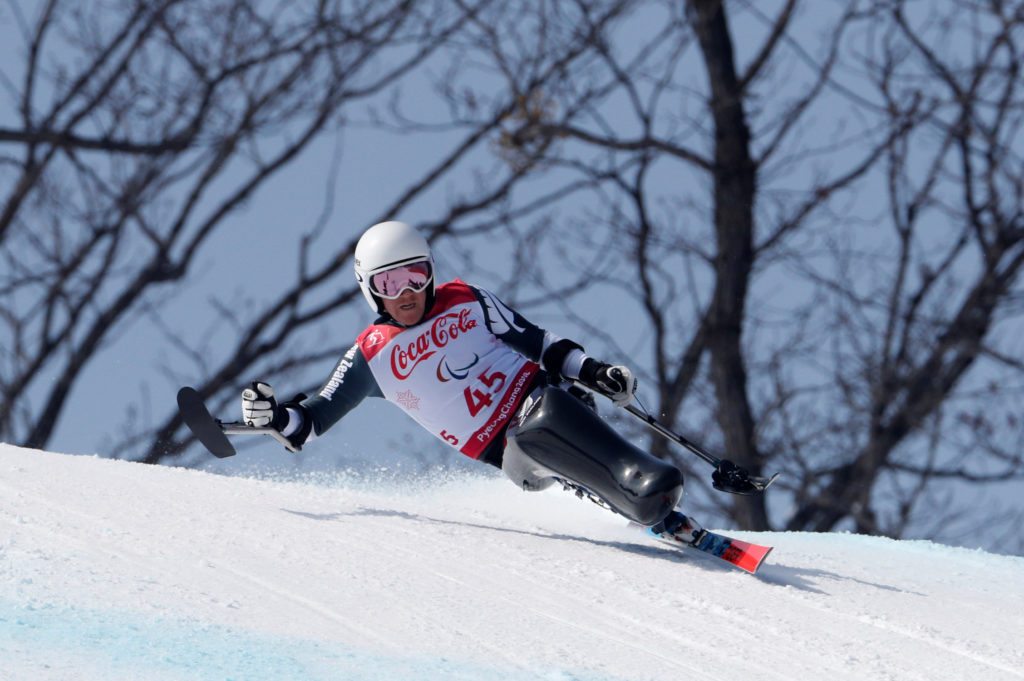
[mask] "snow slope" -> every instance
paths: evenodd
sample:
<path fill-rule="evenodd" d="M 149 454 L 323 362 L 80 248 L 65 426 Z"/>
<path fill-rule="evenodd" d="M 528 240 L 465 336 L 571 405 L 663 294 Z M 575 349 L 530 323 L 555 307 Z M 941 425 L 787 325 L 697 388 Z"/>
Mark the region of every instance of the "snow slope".
<path fill-rule="evenodd" d="M 562 492 L 523 493 L 501 478 L 476 477 L 449 480 L 373 483 L 340 477 L 297 483 L 256 480 L 0 446 L 0 680 L 75 679 L 367 679 L 469 679 L 577 681 L 823 679 L 1011 680 L 1024 678 L 1024 559 L 934 545 L 845 535 L 735 533 L 777 548 L 757 578 L 720 566 L 712 560 L 660 544 L 625 526 L 623 520 Z"/>

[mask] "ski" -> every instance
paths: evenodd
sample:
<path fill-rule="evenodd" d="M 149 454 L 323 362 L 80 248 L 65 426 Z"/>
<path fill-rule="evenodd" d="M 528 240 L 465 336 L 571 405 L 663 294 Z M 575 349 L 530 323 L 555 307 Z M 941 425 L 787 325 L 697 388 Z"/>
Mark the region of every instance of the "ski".
<path fill-rule="evenodd" d="M 700 528 L 688 518 L 677 512 L 673 512 L 666 520 L 653 527 L 643 529 L 647 534 L 672 545 L 695 550 L 723 561 L 750 574 L 755 574 L 774 547 L 755 544 L 730 537 Z M 665 524 L 672 525 L 675 520 L 676 527 L 666 528 Z"/>
<path fill-rule="evenodd" d="M 705 530 L 695 543 L 687 545 L 692 548 L 720 559 L 751 574 L 755 574 L 774 547 L 754 544 Z"/>

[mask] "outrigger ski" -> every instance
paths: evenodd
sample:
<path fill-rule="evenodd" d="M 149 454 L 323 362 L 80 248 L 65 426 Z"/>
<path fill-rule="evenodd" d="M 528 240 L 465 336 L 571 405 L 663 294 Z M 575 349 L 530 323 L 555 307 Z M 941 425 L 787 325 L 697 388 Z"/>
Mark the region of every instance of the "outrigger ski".
<path fill-rule="evenodd" d="M 269 435 L 293 452 L 298 452 L 301 448 L 294 445 L 276 430 L 270 427 L 257 427 L 237 422 L 222 422 L 211 415 L 198 392 L 190 387 L 182 387 L 177 394 L 177 402 L 182 420 L 210 453 L 219 458 L 227 458 L 235 455 L 235 449 L 228 439 L 226 435 Z"/>
<path fill-rule="evenodd" d="M 696 550 L 719 559 L 750 574 L 755 574 L 774 547 L 754 544 L 703 529 L 695 525 L 686 516 L 674 510 L 667 519 L 649 529 L 631 522 L 631 525 L 643 528 L 648 535 L 677 546 Z"/>

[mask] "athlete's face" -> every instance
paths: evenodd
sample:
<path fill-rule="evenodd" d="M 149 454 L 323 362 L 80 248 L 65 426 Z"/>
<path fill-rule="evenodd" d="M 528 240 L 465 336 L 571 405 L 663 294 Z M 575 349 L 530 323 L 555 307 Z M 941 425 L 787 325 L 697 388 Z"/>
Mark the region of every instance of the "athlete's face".
<path fill-rule="evenodd" d="M 382 299 L 385 310 L 395 321 L 405 326 L 411 326 L 420 322 L 424 315 L 427 295 L 426 290 L 415 292 L 406 288 L 397 299 Z"/>

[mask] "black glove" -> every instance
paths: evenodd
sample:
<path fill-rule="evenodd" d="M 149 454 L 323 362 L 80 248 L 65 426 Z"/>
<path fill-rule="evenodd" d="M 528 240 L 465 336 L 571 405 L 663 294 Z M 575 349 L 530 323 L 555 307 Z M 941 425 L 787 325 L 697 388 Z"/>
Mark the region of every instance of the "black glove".
<path fill-rule="evenodd" d="M 610 398 L 617 407 L 625 407 L 633 401 L 637 385 L 636 379 L 627 367 L 620 365 L 610 365 L 587 357 L 580 371 L 580 381 L 588 387 L 601 393 Z"/>
<path fill-rule="evenodd" d="M 757 491 L 756 487 L 750 482 L 748 470 L 738 466 L 731 461 L 723 459 L 712 474 L 713 487 L 718 490 L 735 494 L 746 495 L 752 494 Z"/>
<path fill-rule="evenodd" d="M 263 427 L 269 426 L 280 432 L 288 425 L 289 417 L 286 409 L 278 404 L 275 398 L 273 388 L 268 384 L 254 380 L 250 386 L 242 391 L 242 412 L 243 422 L 250 426 Z"/>

